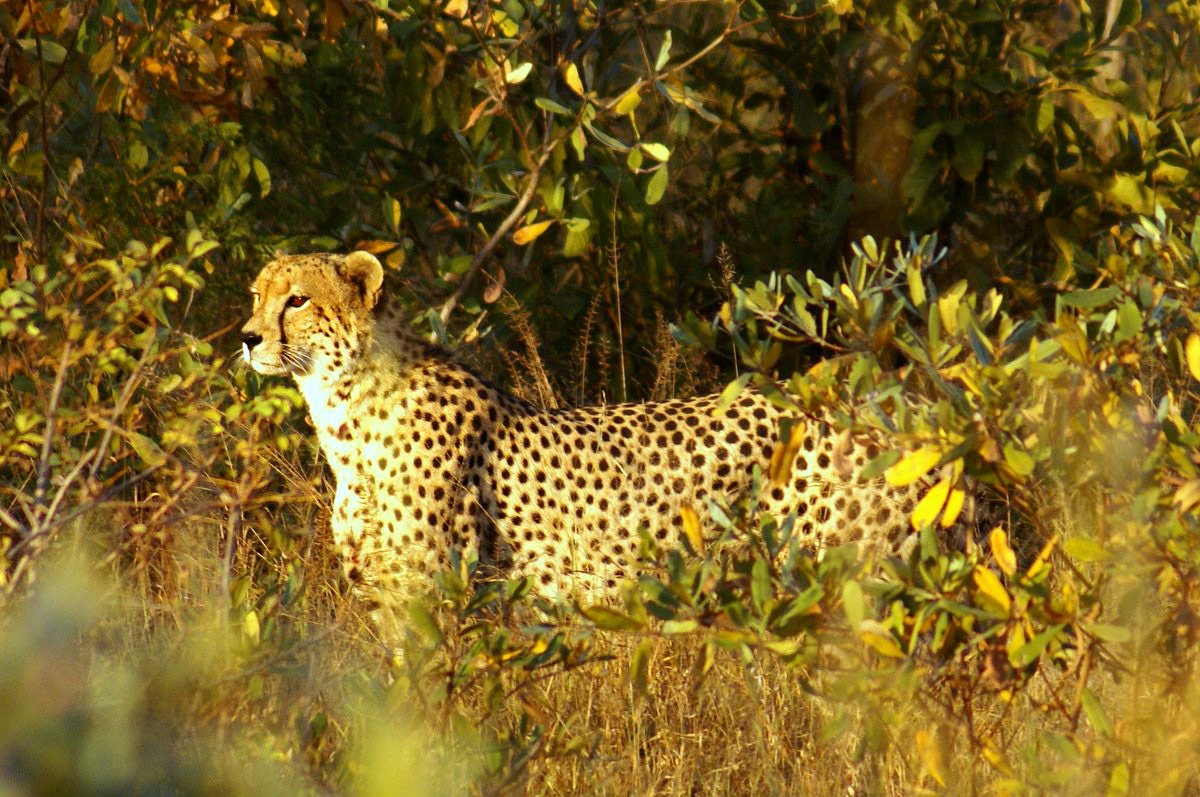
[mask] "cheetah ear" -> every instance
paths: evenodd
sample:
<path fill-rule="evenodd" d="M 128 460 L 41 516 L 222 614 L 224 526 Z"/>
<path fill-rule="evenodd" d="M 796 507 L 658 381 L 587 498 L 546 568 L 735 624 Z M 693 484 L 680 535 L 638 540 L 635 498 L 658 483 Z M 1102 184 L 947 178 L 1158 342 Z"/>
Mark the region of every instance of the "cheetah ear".
<path fill-rule="evenodd" d="M 372 310 L 378 301 L 383 278 L 383 269 L 378 260 L 370 253 L 363 251 L 354 251 L 347 255 L 343 260 L 338 270 L 339 275 L 356 287 L 368 310 Z"/>

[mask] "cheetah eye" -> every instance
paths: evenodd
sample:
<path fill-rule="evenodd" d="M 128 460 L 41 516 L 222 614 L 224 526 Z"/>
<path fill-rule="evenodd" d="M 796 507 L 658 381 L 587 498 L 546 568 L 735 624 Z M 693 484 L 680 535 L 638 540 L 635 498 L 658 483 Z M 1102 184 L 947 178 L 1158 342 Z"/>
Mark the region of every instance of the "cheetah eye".
<path fill-rule="evenodd" d="M 304 306 L 309 301 L 309 297 L 297 295 L 292 295 L 287 299 L 286 306 L 290 308 L 299 308 Z"/>

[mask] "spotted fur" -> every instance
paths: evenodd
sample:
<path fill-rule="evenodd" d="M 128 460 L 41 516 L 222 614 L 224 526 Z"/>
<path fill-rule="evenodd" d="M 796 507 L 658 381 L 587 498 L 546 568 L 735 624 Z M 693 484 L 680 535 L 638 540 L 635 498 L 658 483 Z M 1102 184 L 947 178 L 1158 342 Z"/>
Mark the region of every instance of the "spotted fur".
<path fill-rule="evenodd" d="M 282 256 L 267 264 L 254 283 L 255 309 L 243 329 L 244 357 L 255 370 L 267 374 L 290 374 L 305 397 L 322 449 L 337 479 L 331 526 L 346 576 L 377 603 L 392 604 L 445 565 L 453 548 L 506 575 L 528 576 L 543 594 L 603 596 L 637 571 L 639 528 L 670 545 L 678 541 L 682 507 L 694 507 L 703 519 L 705 499 L 736 497 L 748 488 L 754 466 L 767 470 L 786 413 L 756 393 L 747 392 L 723 409 L 716 397 L 547 411 L 500 391 L 453 361 L 445 352 L 405 332 L 403 324 L 377 322 L 383 269 L 371 254 Z M 875 453 L 870 446 L 808 418 L 787 483 L 766 485 L 763 508 L 781 515 L 794 511 L 801 540 L 817 549 L 863 537 L 893 547 L 903 544 L 913 490 L 892 491 L 879 481 L 861 482 L 856 474 Z"/>

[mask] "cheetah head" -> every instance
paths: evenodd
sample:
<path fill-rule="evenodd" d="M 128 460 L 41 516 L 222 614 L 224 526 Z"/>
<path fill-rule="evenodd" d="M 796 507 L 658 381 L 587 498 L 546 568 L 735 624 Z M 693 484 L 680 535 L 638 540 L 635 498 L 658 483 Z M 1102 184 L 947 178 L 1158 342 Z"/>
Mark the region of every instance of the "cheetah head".
<path fill-rule="evenodd" d="M 380 263 L 369 253 L 357 251 L 346 255 L 318 254 L 280 256 L 265 265 L 251 287 L 254 303 L 252 315 L 242 328 L 242 347 L 244 360 L 256 371 L 263 374 L 289 374 L 298 379 L 311 375 L 335 374 L 360 352 L 370 336 L 373 310 L 379 299 L 383 273 Z"/>

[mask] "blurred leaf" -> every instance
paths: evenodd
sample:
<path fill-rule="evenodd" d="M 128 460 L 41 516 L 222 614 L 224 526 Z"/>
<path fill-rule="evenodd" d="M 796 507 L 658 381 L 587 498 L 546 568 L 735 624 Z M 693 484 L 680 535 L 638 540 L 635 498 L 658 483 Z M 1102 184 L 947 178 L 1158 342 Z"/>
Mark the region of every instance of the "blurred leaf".
<path fill-rule="evenodd" d="M 1113 726 L 1100 702 L 1090 689 L 1084 688 L 1080 695 L 1081 702 L 1084 713 L 1093 729 L 1102 736 L 1110 739 L 1113 735 Z"/>
<path fill-rule="evenodd" d="M 858 631 L 859 638 L 880 655 L 890 658 L 902 659 L 906 656 L 890 632 L 876 621 L 864 620 L 860 625 Z"/>
<path fill-rule="evenodd" d="M 937 446 L 925 446 L 905 454 L 901 460 L 886 470 L 885 476 L 887 483 L 893 487 L 903 487 L 915 483 L 933 468 L 942 458 L 942 451 Z"/>
<path fill-rule="evenodd" d="M 1111 286 L 1104 288 L 1069 292 L 1061 295 L 1059 300 L 1064 304 L 1072 307 L 1083 308 L 1092 308 L 1110 304 L 1120 293 L 1120 289 L 1116 286 Z"/>
<path fill-rule="evenodd" d="M 996 574 L 989 569 L 981 565 L 977 565 L 973 572 L 973 580 L 981 595 L 987 598 L 1004 616 L 1011 612 L 1011 599 L 1006 589 Z"/>
<path fill-rule="evenodd" d="M 1200 381 L 1200 334 L 1193 332 L 1188 335 L 1185 346 L 1187 367 L 1193 378 Z"/>
<path fill-rule="evenodd" d="M 695 510 L 689 505 L 684 505 L 679 509 L 682 520 L 682 528 L 685 536 L 693 551 L 702 555 L 705 549 L 700 520 Z"/>
<path fill-rule="evenodd" d="M 863 593 L 861 586 L 857 581 L 849 580 L 842 587 L 842 597 L 845 613 L 851 630 L 857 630 L 865 618 L 865 605 Z"/>
<path fill-rule="evenodd" d="M 989 533 L 989 542 L 994 560 L 1006 576 L 1013 576 L 1016 571 L 1016 555 L 1009 545 L 1007 534 L 1002 526 L 997 526 Z"/>
<path fill-rule="evenodd" d="M 946 782 L 941 747 L 933 733 L 923 728 L 916 731 L 915 738 L 917 751 L 926 772 L 941 786 L 945 786 Z"/>
<path fill-rule="evenodd" d="M 1010 652 L 1009 659 L 1013 666 L 1022 669 L 1028 667 L 1038 660 L 1048 645 L 1054 638 L 1062 633 L 1062 626 L 1051 626 L 1036 635 L 1031 639 Z"/>
<path fill-rule="evenodd" d="M 624 631 L 638 631 L 644 629 L 644 623 L 630 616 L 604 606 L 596 605 L 581 608 L 581 613 L 597 626 L 605 630 Z"/>
<path fill-rule="evenodd" d="M 1067 555 L 1081 562 L 1091 562 L 1107 560 L 1110 556 L 1109 552 L 1096 540 L 1082 536 L 1075 536 L 1063 541 L 1062 548 Z"/>
<path fill-rule="evenodd" d="M 1003 451 L 1004 460 L 1017 476 L 1027 477 L 1033 473 L 1035 466 L 1035 462 L 1031 456 L 1011 442 L 1004 444 Z"/>
<path fill-rule="evenodd" d="M 946 503 L 952 483 L 950 477 L 944 477 L 925 493 L 911 513 L 910 521 L 913 529 L 918 530 L 932 524 Z"/>
<path fill-rule="evenodd" d="M 630 682 L 636 695 L 643 696 L 647 694 L 650 660 L 653 649 L 653 639 L 644 637 L 636 646 L 630 660 Z"/>
<path fill-rule="evenodd" d="M 1085 631 L 1100 640 L 1113 643 L 1124 643 L 1129 642 L 1132 638 L 1132 633 L 1129 628 L 1122 626 L 1108 624 L 1092 623 L 1083 624 Z"/>
<path fill-rule="evenodd" d="M 686 620 L 668 620 L 663 622 L 662 627 L 662 633 L 665 635 L 682 635 L 692 633 L 698 630 L 700 626 L 698 621 L 691 619 Z"/>
<path fill-rule="evenodd" d="M 943 528 L 948 528 L 954 525 L 958 518 L 965 503 L 966 493 L 964 489 L 956 487 L 951 491 L 947 500 L 940 524 Z"/>
<path fill-rule="evenodd" d="M 427 607 L 420 600 L 413 600 L 408 603 L 408 615 L 411 625 L 421 633 L 428 642 L 435 646 L 443 644 L 444 638 L 436 620 Z"/>
<path fill-rule="evenodd" d="M 67 49 L 60 44 L 50 39 L 23 38 L 17 42 L 29 58 L 37 58 L 40 52 L 41 59 L 47 63 L 54 65 L 62 64 L 67 55 Z"/>

